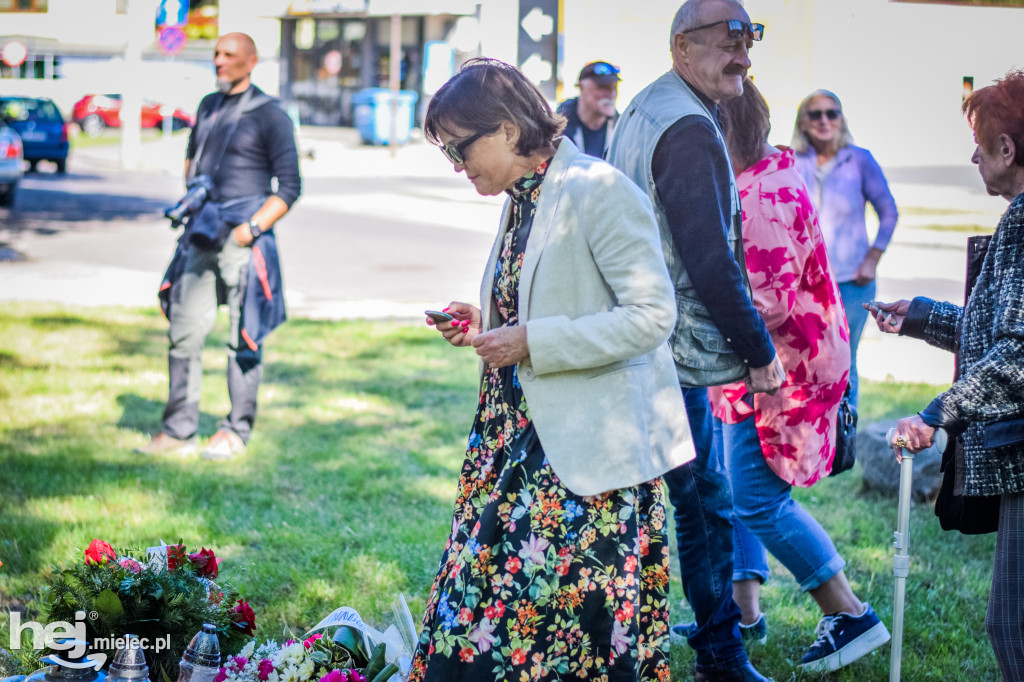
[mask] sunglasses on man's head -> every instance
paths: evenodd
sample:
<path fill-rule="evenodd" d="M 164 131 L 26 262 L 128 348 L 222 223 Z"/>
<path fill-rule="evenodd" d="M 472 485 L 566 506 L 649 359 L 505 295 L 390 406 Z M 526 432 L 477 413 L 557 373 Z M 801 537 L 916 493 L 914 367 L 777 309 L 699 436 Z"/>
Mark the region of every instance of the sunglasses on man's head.
<path fill-rule="evenodd" d="M 619 69 L 607 63 L 600 62 L 593 64 L 592 69 L 593 75 L 601 76 L 618 75 L 620 71 Z"/>
<path fill-rule="evenodd" d="M 827 109 L 825 110 L 808 110 L 807 114 L 810 120 L 816 122 L 822 120 L 823 115 L 830 121 L 836 120 L 842 113 L 836 109 Z"/>
<path fill-rule="evenodd" d="M 723 20 L 685 30 L 681 33 L 689 33 L 713 27 L 722 24 L 727 24 L 727 36 L 732 39 L 748 38 L 754 41 L 762 41 L 764 30 L 764 25 L 759 23 L 747 23 L 740 20 L 731 19 L 729 20 Z"/>
<path fill-rule="evenodd" d="M 466 152 L 471 145 L 486 133 L 478 132 L 465 139 L 460 142 L 451 142 L 446 145 L 439 145 L 442 152 L 448 160 L 457 165 L 465 163 L 465 156 Z"/>

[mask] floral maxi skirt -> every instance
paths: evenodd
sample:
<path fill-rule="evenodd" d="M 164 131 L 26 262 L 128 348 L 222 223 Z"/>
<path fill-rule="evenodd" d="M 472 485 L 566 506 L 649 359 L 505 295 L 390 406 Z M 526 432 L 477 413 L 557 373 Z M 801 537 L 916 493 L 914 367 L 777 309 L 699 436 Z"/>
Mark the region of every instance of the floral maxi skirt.
<path fill-rule="evenodd" d="M 463 468 L 450 537 L 428 599 L 418 648 L 414 658 L 410 681 L 559 680 L 668 680 L 669 558 L 661 479 L 591 497 L 577 496 L 564 487 L 548 463 L 531 422 L 506 447 L 474 448 L 472 443 Z"/>

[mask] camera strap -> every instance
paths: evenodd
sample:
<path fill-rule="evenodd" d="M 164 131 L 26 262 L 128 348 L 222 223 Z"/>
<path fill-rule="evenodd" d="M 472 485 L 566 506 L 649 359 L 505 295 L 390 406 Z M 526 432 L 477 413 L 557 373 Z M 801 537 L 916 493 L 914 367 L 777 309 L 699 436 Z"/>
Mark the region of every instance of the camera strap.
<path fill-rule="evenodd" d="M 230 111 L 223 111 L 223 106 L 226 96 L 221 93 L 208 118 L 203 119 L 204 124 L 200 130 L 194 162 L 189 164 L 187 180 L 191 180 L 198 172 L 204 153 L 209 153 L 208 158 L 213 161 L 212 166 L 206 174 L 212 179 L 215 178 L 227 147 L 236 129 L 241 117 L 246 110 L 255 90 L 255 85 L 250 85 Z M 214 131 L 218 132 L 226 129 L 226 134 L 213 135 Z M 207 150 L 207 143 L 213 137 L 213 145 Z"/>

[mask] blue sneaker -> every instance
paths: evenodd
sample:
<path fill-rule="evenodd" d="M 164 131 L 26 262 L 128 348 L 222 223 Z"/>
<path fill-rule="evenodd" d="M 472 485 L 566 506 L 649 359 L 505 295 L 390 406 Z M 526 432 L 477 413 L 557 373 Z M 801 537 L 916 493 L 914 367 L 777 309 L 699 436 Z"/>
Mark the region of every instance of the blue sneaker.
<path fill-rule="evenodd" d="M 696 622 L 688 622 L 672 625 L 670 628 L 670 641 L 681 644 L 686 644 L 690 633 L 696 626 Z"/>
<path fill-rule="evenodd" d="M 890 635 L 887 629 L 869 605 L 865 604 L 865 611 L 860 617 L 841 612 L 824 616 L 819 622 L 815 632 L 816 640 L 802 657 L 800 666 L 801 670 L 812 672 L 829 672 L 837 670 L 853 662 L 889 641 Z"/>
<path fill-rule="evenodd" d="M 767 628 L 764 614 L 761 613 L 756 621 L 750 625 L 738 624 L 742 641 L 745 644 L 756 642 L 763 645 L 767 643 Z M 688 637 L 696 627 L 696 623 L 691 621 L 674 625 L 670 627 L 670 640 L 679 643 L 686 643 Z"/>
<path fill-rule="evenodd" d="M 755 622 L 749 625 L 739 624 L 741 638 L 745 645 L 756 643 L 763 645 L 767 643 L 767 629 L 765 617 L 761 612 Z"/>

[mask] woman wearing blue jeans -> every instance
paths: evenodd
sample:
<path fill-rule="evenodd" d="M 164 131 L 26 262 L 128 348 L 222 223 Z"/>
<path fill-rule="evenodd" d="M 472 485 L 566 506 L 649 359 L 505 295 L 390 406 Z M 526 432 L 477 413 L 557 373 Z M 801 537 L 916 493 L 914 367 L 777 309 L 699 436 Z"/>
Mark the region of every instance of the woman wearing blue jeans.
<path fill-rule="evenodd" d="M 802 658 L 801 668 L 813 672 L 835 671 L 884 644 L 890 635 L 870 606 L 856 598 L 843 572 L 845 562 L 820 524 L 790 496 L 792 485 L 809 487 L 830 473 L 834 457 L 837 413 L 849 376 L 849 332 L 817 217 L 790 150 L 782 151 L 766 143 L 769 125 L 767 104 L 752 83 L 746 82 L 743 94 L 720 105 L 743 211 L 743 242 L 754 307 L 761 313 L 786 372 L 786 379 L 775 394 L 751 394 L 743 383 L 708 389 L 732 487 L 735 513 L 733 559 L 733 596 L 741 611 L 741 628 L 763 640 L 765 627 L 759 604 L 760 586 L 768 577 L 767 551 L 771 552 L 812 596 L 823 613 L 813 643 Z"/>
<path fill-rule="evenodd" d="M 796 154 L 796 164 L 817 210 L 829 260 L 833 269 L 850 328 L 851 369 L 850 374 L 851 402 L 856 406 L 858 393 L 857 348 L 868 316 L 862 304 L 874 300 L 876 293 L 876 267 L 892 236 L 898 219 L 897 207 L 881 168 L 868 150 L 854 146 L 839 97 L 827 90 L 816 90 L 800 103 L 791 144 Z M 865 219 L 866 205 L 869 201 L 879 217 L 879 229 L 873 242 L 869 243 Z"/>

